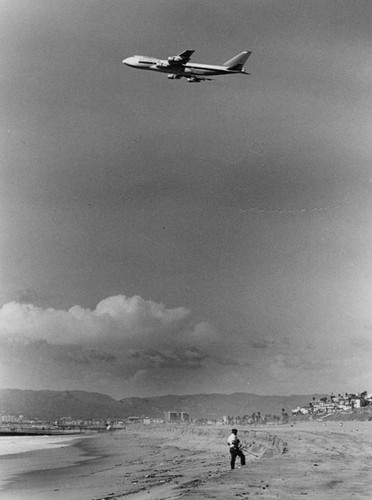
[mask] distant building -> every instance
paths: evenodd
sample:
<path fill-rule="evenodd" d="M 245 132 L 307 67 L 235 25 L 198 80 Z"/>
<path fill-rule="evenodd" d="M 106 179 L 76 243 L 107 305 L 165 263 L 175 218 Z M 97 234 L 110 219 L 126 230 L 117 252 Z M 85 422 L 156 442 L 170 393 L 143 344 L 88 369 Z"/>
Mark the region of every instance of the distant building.
<path fill-rule="evenodd" d="M 355 409 L 360 409 L 372 405 L 372 396 L 365 391 L 364 392 L 355 394 L 349 393 L 335 395 L 332 393 L 329 398 L 325 396 L 318 399 L 313 398 L 308 407 L 302 408 L 298 407 L 292 410 L 292 415 L 299 415 L 309 413 L 313 414 L 320 413 L 329 413 L 351 411 Z M 308 412 L 303 410 L 308 409 Z"/>
<path fill-rule="evenodd" d="M 190 417 L 188 413 L 186 412 L 181 412 L 167 411 L 169 412 L 165 412 L 165 418 L 166 422 L 173 423 L 179 423 L 190 422 Z"/>
<path fill-rule="evenodd" d="M 126 419 L 126 423 L 130 424 L 133 423 L 141 423 L 142 421 L 143 420 L 139 417 L 135 416 L 131 416 Z"/>
<path fill-rule="evenodd" d="M 294 415 L 305 415 L 309 413 L 309 407 L 299 407 L 299 406 L 296 408 L 291 410 L 293 416 Z"/>
<path fill-rule="evenodd" d="M 314 413 L 317 412 L 321 413 L 325 413 L 334 412 L 336 408 L 336 407 L 335 403 L 329 402 L 319 401 L 315 401 L 313 404 L 313 409 Z"/>
<path fill-rule="evenodd" d="M 113 429 L 123 429 L 125 428 L 125 424 L 123 420 L 116 420 L 111 423 Z"/>

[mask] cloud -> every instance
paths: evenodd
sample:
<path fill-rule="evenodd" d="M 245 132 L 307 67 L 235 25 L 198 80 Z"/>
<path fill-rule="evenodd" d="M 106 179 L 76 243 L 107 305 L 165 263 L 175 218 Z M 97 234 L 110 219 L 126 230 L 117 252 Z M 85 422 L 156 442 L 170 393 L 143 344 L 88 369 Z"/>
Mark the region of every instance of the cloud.
<path fill-rule="evenodd" d="M 97 360 L 107 362 L 111 362 L 115 360 L 116 359 L 114 355 L 112 354 L 101 351 L 94 349 L 88 352 L 89 357 L 93 360 L 95 361 Z"/>
<path fill-rule="evenodd" d="M 115 355 L 107 352 L 96 349 L 85 349 L 80 346 L 73 346 L 69 345 L 65 346 L 61 346 L 49 345 L 51 357 L 56 361 L 66 362 L 70 364 L 94 364 L 96 365 L 101 362 L 105 363 L 112 363 L 116 361 Z"/>
<path fill-rule="evenodd" d="M 5 338 L 23 337 L 33 339 L 44 339 L 53 344 L 64 344 L 97 343 L 110 341 L 119 343 L 137 339 L 137 343 L 144 339 L 151 344 L 151 337 L 165 337 L 183 327 L 183 323 L 190 313 L 188 309 L 181 307 L 168 310 L 163 304 L 147 301 L 138 296 L 128 298 L 122 294 L 102 300 L 94 310 L 85 309 L 78 305 L 71 307 L 68 311 L 51 308 L 45 309 L 29 304 L 13 302 L 6 304 L 0 309 L 0 337 Z"/>
<path fill-rule="evenodd" d="M 165 368 L 169 369 L 176 368 L 195 368 L 202 367 L 208 358 L 207 354 L 194 347 L 190 347 L 183 350 L 177 349 L 153 350 L 135 351 L 131 351 L 128 356 L 129 360 L 135 360 L 139 369 L 151 368 Z"/>
<path fill-rule="evenodd" d="M 0 357 L 3 383 L 9 386 L 40 388 L 77 388 L 91 390 L 101 390 L 108 393 L 119 392 L 122 384 L 133 384 L 137 380 L 165 380 L 172 372 L 182 378 L 182 373 L 205 368 L 211 356 L 217 356 L 218 334 L 209 323 L 203 322 L 192 325 L 191 311 L 183 307 L 167 309 L 163 304 L 145 300 L 138 296 L 127 298 L 123 294 L 103 299 L 93 310 L 76 305 L 68 310 L 44 309 L 31 304 L 12 302 L 4 305 L 0 310 Z"/>

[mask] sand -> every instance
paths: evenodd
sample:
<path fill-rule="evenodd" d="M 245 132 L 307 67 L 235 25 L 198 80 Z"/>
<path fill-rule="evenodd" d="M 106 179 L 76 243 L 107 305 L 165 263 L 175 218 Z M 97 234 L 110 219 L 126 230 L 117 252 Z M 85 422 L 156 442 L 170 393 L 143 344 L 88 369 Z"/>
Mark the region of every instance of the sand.
<path fill-rule="evenodd" d="M 132 500 L 211 499 L 233 499 L 255 497 L 266 499 L 297 499 L 305 497 L 309 499 L 372 499 L 372 422 L 352 422 L 337 422 L 318 422 L 258 428 L 239 427 L 239 437 L 245 444 L 247 465 L 231 471 L 229 465 L 229 452 L 226 440 L 231 428 L 221 427 L 176 427 L 156 428 L 132 426 L 123 431 L 108 432 L 89 439 L 83 439 L 72 447 L 42 450 L 8 458 L 19 464 L 15 477 L 8 473 L 0 494 L 1 500 L 78 500 L 119 499 Z M 33 466 L 28 472 L 20 473 L 20 467 L 26 457 Z M 1 471 L 7 458 L 0 458 Z"/>

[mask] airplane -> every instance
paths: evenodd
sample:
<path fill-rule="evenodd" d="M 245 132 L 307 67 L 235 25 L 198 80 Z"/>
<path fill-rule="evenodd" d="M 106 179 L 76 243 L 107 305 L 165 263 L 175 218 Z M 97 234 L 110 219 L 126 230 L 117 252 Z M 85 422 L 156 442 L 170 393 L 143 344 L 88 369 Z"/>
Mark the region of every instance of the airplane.
<path fill-rule="evenodd" d="M 121 62 L 126 65 L 134 68 L 168 73 L 168 79 L 177 80 L 184 78 L 190 83 L 197 83 L 202 81 L 213 80 L 207 76 L 234 74 L 240 74 L 249 75 L 244 68 L 244 64 L 251 54 L 251 51 L 244 51 L 227 61 L 221 65 L 217 65 L 190 63 L 191 56 L 195 50 L 186 50 L 176 56 L 168 57 L 167 60 L 161 60 L 151 57 L 136 55 L 126 58 Z"/>

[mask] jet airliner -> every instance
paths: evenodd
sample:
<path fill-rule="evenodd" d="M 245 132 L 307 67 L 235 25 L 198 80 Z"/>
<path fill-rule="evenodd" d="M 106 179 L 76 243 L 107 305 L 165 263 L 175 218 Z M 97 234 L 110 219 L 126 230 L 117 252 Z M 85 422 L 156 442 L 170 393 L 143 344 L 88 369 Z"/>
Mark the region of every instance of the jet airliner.
<path fill-rule="evenodd" d="M 162 60 L 152 57 L 136 55 L 127 58 L 122 61 L 125 65 L 139 69 L 155 71 L 164 73 L 168 73 L 168 78 L 177 80 L 185 77 L 187 82 L 193 83 L 210 80 L 209 76 L 233 74 L 242 74 L 249 75 L 244 68 L 244 64 L 251 54 L 251 51 L 244 51 L 234 57 L 221 65 L 215 65 L 195 63 L 190 62 L 191 56 L 195 50 L 186 50 L 178 55 L 166 58 L 168 60 Z"/>

